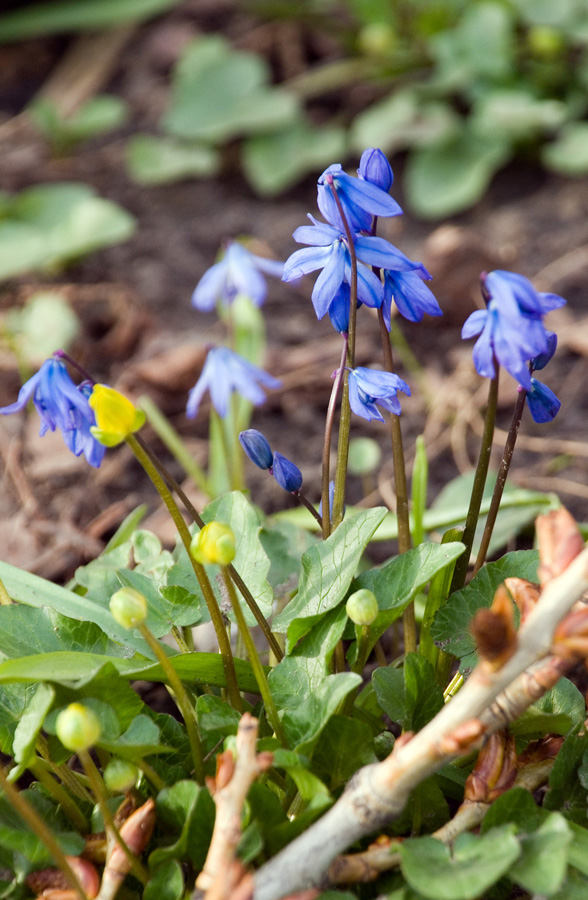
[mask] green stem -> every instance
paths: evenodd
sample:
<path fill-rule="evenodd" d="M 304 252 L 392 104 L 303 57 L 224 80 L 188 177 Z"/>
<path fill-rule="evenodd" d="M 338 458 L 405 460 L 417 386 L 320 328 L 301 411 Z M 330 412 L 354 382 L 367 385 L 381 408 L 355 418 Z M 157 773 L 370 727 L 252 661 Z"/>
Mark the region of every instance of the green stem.
<path fill-rule="evenodd" d="M 400 556 L 412 547 L 410 525 L 408 491 L 404 453 L 400 420 L 399 416 L 391 413 L 390 418 L 390 426 L 397 507 L 396 511 L 398 527 L 398 548 Z M 405 649 L 405 653 L 415 652 L 417 647 L 417 635 L 414 606 L 412 601 L 406 608 L 403 614 L 403 633 Z M 393 373 L 393 361 L 390 337 L 385 323 L 383 310 L 381 306 L 378 310 L 378 318 L 383 356 L 385 369 L 389 372 Z"/>
<path fill-rule="evenodd" d="M 0 766 L 0 786 L 9 802 L 32 831 L 44 845 L 63 874 L 69 884 L 80 900 L 88 900 L 77 876 L 72 869 L 51 830 L 34 809 L 16 788 L 7 779 L 4 769 Z"/>
<path fill-rule="evenodd" d="M 182 683 L 161 645 L 146 625 L 142 623 L 137 628 L 156 656 L 167 678 L 168 682 L 174 693 L 176 703 L 184 719 L 191 749 L 195 776 L 200 785 L 204 783 L 204 768 L 202 748 L 194 709 L 189 699 Z"/>
<path fill-rule="evenodd" d="M 190 532 L 170 491 L 150 457 L 141 444 L 133 435 L 128 435 L 126 442 L 142 466 L 158 492 L 170 514 L 186 551 L 204 597 L 215 631 L 224 667 L 228 693 L 231 704 L 237 711 L 242 712 L 242 706 L 230 643 L 224 627 L 222 616 L 216 598 L 204 567 L 195 561 L 190 553 L 191 537 Z"/>
<path fill-rule="evenodd" d="M 163 443 L 195 483 L 199 489 L 210 498 L 213 496 L 205 473 L 192 456 L 181 437 L 151 398 L 146 395 L 139 397 L 138 405 L 145 412 L 148 422 Z"/>
<path fill-rule="evenodd" d="M 163 464 L 137 433 L 135 439 L 169 488 L 175 492 L 184 506 L 187 512 L 200 529 L 206 524 L 179 484 Z M 279 661 L 283 658 L 284 653 L 277 641 L 259 607 L 245 583 L 232 564 L 229 568 L 234 582 L 244 598 L 262 631 L 273 653 Z"/>
<path fill-rule="evenodd" d="M 162 779 L 153 767 L 142 758 L 136 763 L 140 770 L 158 792 L 164 789 L 166 785 L 165 781 Z"/>
<path fill-rule="evenodd" d="M 65 764 L 57 764 L 50 759 L 48 743 L 45 737 L 39 733 L 36 743 L 36 749 L 41 757 L 46 763 L 53 773 L 68 790 L 72 794 L 82 801 L 91 805 L 93 804 L 93 797 L 81 781 L 82 776 L 69 769 Z"/>
<path fill-rule="evenodd" d="M 442 651 L 435 645 L 431 633 L 432 624 L 437 610 L 443 606 L 448 596 L 455 563 L 452 563 L 436 574 L 431 581 L 420 631 L 419 653 L 432 664 L 436 671 L 438 683 L 444 689 L 447 678 L 447 668 L 451 661 L 451 655 Z M 462 529 L 450 529 L 443 535 L 441 543 L 444 544 L 462 540 Z"/>
<path fill-rule="evenodd" d="M 484 563 L 495 524 L 514 451 L 524 409 L 527 391 L 519 385 L 519 392 L 513 413 L 511 424 L 507 438 L 494 489 L 490 507 L 487 517 L 481 542 L 473 572 L 474 577 Z"/>
<path fill-rule="evenodd" d="M 78 750 L 78 756 L 87 775 L 104 823 L 105 831 L 111 833 L 115 841 L 121 848 L 129 863 L 133 875 L 145 886 L 149 878 L 149 873 L 137 857 L 130 849 L 123 839 L 108 807 L 107 798 L 107 791 L 99 771 L 93 761 L 88 750 Z"/>
<path fill-rule="evenodd" d="M 498 365 L 495 360 L 496 376 L 490 380 L 489 393 L 479 457 L 475 474 L 473 487 L 462 540 L 466 548 L 464 553 L 457 561 L 451 585 L 450 593 L 461 589 L 464 585 L 484 491 L 489 466 L 496 416 L 498 395 L 499 375 Z"/>
<path fill-rule="evenodd" d="M 329 498 L 330 480 L 330 460 L 332 433 L 337 399 L 341 388 L 345 372 L 345 366 L 348 349 L 348 335 L 343 333 L 343 344 L 340 365 L 336 373 L 327 411 L 325 426 L 322 461 L 322 482 L 321 486 L 322 506 L 322 524 L 323 540 L 331 534 L 331 515 Z"/>
<path fill-rule="evenodd" d="M 221 566 L 222 577 L 236 618 L 238 628 L 246 649 L 265 708 L 267 717 L 276 736 L 284 748 L 288 748 L 288 745 L 276 707 L 272 697 L 264 670 L 237 596 L 235 588 L 227 566 Z"/>
<path fill-rule="evenodd" d="M 79 831 L 83 834 L 87 832 L 88 828 L 88 823 L 85 817 L 73 799 L 59 782 L 47 771 L 48 767 L 47 763 L 39 757 L 35 755 L 29 763 L 27 767 L 38 781 L 60 806 L 63 810 L 65 814 Z"/>

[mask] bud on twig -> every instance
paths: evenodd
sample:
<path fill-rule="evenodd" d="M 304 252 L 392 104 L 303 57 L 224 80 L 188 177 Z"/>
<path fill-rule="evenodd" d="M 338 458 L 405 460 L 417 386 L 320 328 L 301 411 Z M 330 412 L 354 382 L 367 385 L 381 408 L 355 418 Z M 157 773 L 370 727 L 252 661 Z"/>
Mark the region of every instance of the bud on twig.
<path fill-rule="evenodd" d="M 492 605 L 489 609 L 480 609 L 473 618 L 471 628 L 479 654 L 484 661 L 490 664 L 493 669 L 499 669 L 515 652 L 517 644 L 517 637 L 514 622 L 513 605 L 505 585 L 501 585 L 495 593 Z"/>

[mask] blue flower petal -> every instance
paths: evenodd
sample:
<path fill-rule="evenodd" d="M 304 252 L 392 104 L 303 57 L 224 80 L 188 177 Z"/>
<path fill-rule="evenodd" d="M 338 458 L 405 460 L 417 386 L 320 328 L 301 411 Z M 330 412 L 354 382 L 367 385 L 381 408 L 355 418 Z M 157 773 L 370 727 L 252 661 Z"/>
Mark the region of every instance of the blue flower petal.
<path fill-rule="evenodd" d="M 526 398 L 531 414 L 535 422 L 540 423 L 545 423 L 553 420 L 559 411 L 561 403 L 555 394 L 545 385 L 532 378 L 531 381 L 531 388 L 528 392 Z"/>
<path fill-rule="evenodd" d="M 328 262 L 333 251 L 333 245 L 326 246 L 310 247 L 295 251 L 285 262 L 282 280 L 286 282 L 298 279 L 305 275 L 324 267 Z"/>
<path fill-rule="evenodd" d="M 291 493 L 300 490 L 303 482 L 302 474 L 296 465 L 279 453 L 275 451 L 273 459 L 272 473 L 278 484 L 285 490 Z"/>

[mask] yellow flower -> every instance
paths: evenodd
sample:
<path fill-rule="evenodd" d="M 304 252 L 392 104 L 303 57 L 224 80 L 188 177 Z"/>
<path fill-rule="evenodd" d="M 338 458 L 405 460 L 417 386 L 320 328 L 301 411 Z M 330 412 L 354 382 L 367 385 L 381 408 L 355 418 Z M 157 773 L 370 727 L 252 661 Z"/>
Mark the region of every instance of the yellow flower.
<path fill-rule="evenodd" d="M 144 412 L 136 408 L 130 400 L 115 390 L 105 385 L 96 384 L 89 399 L 89 404 L 95 414 L 97 424 L 90 428 L 91 434 L 101 443 L 109 447 L 115 446 L 123 441 L 131 434 L 139 430 L 145 422 L 145 416 Z"/>
<path fill-rule="evenodd" d="M 196 561 L 202 564 L 214 564 L 227 565 L 231 563 L 235 556 L 235 537 L 231 527 L 221 522 L 213 521 L 202 528 L 192 539 L 190 550 L 191 554 Z"/>

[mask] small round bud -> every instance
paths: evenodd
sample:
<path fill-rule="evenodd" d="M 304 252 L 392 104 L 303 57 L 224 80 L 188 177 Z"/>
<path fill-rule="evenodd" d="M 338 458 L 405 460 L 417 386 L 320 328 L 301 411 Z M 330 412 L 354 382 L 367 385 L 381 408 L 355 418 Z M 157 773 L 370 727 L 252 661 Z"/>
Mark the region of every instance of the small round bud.
<path fill-rule="evenodd" d="M 272 472 L 277 483 L 285 490 L 291 493 L 300 490 L 303 480 L 301 472 L 296 465 L 279 453 L 275 452 L 273 458 Z"/>
<path fill-rule="evenodd" d="M 378 602 L 373 592 L 367 589 L 361 589 L 350 596 L 346 604 L 346 613 L 354 624 L 361 626 L 370 626 L 375 620 L 379 611 Z"/>
<path fill-rule="evenodd" d="M 103 772 L 103 776 L 105 783 L 109 790 L 115 793 L 126 792 L 135 786 L 138 775 L 138 770 L 136 766 L 126 760 L 115 758 L 110 760 Z"/>
<path fill-rule="evenodd" d="M 56 733 L 63 746 L 72 751 L 86 750 L 93 746 L 99 738 L 101 733 L 101 725 L 95 713 L 88 707 L 76 702 L 71 704 L 59 713 L 56 723 Z"/>
<path fill-rule="evenodd" d="M 112 595 L 110 602 L 110 610 L 113 617 L 117 623 L 126 629 L 132 629 L 143 623 L 147 617 L 147 601 L 143 594 L 132 588 L 124 587 Z"/>
<path fill-rule="evenodd" d="M 239 434 L 239 440 L 245 453 L 252 462 L 261 469 L 267 470 L 272 467 L 273 455 L 270 444 L 263 434 L 255 429 L 249 429 Z"/>
<path fill-rule="evenodd" d="M 235 545 L 235 537 L 231 527 L 223 523 L 214 521 L 206 525 L 192 540 L 190 550 L 191 554 L 196 561 L 202 564 L 210 564 L 229 565 L 235 557 L 236 550 Z"/>
<path fill-rule="evenodd" d="M 546 26 L 534 26 L 529 31 L 527 36 L 528 46 L 535 57 L 544 60 L 550 61 L 556 59 L 562 52 L 564 48 L 564 38 L 561 32 L 557 28 Z"/>
<path fill-rule="evenodd" d="M 391 26 L 383 22 L 374 22 L 364 26 L 360 31 L 358 41 L 361 52 L 366 56 L 371 57 L 389 57 L 397 49 L 398 43 L 398 38 L 396 33 Z"/>
<path fill-rule="evenodd" d="M 382 151 L 376 148 L 370 148 L 363 151 L 360 161 L 360 165 L 357 171 L 360 178 L 373 184 L 385 191 L 389 192 L 394 180 L 392 168 L 388 160 Z"/>

